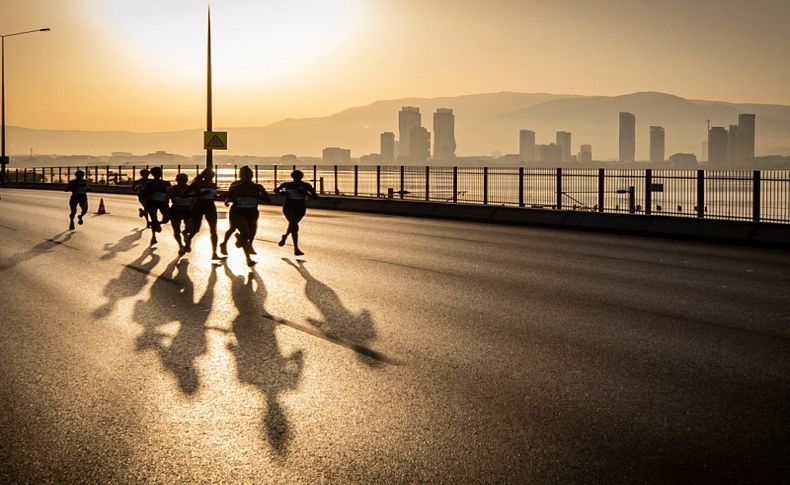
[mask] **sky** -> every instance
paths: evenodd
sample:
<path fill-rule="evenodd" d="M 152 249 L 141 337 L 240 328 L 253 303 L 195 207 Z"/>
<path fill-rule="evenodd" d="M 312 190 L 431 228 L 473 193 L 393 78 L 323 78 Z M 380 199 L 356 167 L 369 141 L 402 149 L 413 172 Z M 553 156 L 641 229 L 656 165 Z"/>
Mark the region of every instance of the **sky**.
<path fill-rule="evenodd" d="M 214 80 L 214 127 L 263 126 L 282 119 L 322 116 L 382 99 L 449 96 L 500 91 L 539 92 L 591 95 L 617 95 L 640 91 L 661 91 L 688 98 L 790 105 L 790 3 L 786 0 L 653 0 L 485 0 L 215 0 L 211 2 Z M 206 0 L 0 0 L 0 34 L 47 27 L 53 30 L 5 39 L 6 120 L 9 125 L 43 129 L 158 131 L 197 128 L 205 125 Z"/>

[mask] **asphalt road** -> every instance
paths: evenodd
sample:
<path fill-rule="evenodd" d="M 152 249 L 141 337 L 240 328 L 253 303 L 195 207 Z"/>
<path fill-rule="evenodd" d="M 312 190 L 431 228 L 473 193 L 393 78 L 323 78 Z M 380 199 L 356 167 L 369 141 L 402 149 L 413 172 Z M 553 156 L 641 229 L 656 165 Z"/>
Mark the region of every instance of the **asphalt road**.
<path fill-rule="evenodd" d="M 257 245 L 259 263 L 250 273 L 238 249 L 222 264 L 212 266 L 206 228 L 187 257 L 179 257 L 168 229 L 151 249 L 131 196 L 103 195 L 110 215 L 91 216 L 75 231 L 67 231 L 66 193 L 0 188 L 0 482 L 327 483 L 571 483 L 790 482 L 790 253 L 785 251 L 602 234 L 312 210 L 302 224 L 303 258 L 275 245 L 285 221 L 273 206 L 262 209 Z M 95 211 L 100 194 L 93 194 L 91 212 Z"/>

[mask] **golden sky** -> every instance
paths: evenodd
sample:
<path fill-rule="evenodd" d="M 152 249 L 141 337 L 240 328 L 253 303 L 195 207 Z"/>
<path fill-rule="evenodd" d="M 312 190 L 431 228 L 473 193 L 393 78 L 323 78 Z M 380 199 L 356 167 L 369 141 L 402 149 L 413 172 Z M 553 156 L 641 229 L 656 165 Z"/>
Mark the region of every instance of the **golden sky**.
<path fill-rule="evenodd" d="M 790 105 L 790 2 L 784 0 L 745 2 L 738 0 L 655 0 L 651 2 L 628 0 L 215 0 L 211 2 L 214 67 L 214 127 L 262 126 L 287 117 L 322 116 L 377 100 L 414 96 L 429 97 L 503 91 L 612 95 L 649 90 L 666 92 L 688 98 Z M 150 131 L 198 128 L 205 124 L 205 33 L 206 0 L 0 0 L 0 35 L 50 26 L 51 32 L 29 34 L 5 39 L 7 124 L 34 128 Z"/>

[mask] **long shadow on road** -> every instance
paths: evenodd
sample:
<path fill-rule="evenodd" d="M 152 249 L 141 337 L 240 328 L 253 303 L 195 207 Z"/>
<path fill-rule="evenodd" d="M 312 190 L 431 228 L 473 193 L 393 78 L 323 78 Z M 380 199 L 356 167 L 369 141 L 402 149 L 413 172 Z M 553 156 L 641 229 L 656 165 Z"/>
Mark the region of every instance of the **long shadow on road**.
<path fill-rule="evenodd" d="M 144 288 L 147 283 L 147 276 L 154 267 L 158 264 L 161 259 L 159 255 L 155 253 L 155 248 L 146 248 L 141 255 L 131 263 L 124 266 L 120 274 L 106 283 L 102 293 L 106 302 L 93 311 L 94 318 L 103 318 L 112 314 L 120 300 L 132 297 L 136 295 Z"/>
<path fill-rule="evenodd" d="M 56 248 L 63 245 L 71 239 L 73 231 L 65 231 L 51 237 L 37 244 L 27 251 L 15 254 L 11 256 L 4 261 L 0 263 L 0 271 L 7 270 L 23 262 L 27 261 L 44 254 L 52 252 Z M 70 246 L 71 249 L 76 249 Z"/>
<path fill-rule="evenodd" d="M 134 228 L 131 233 L 114 243 L 106 243 L 103 248 L 106 252 L 99 258 L 102 260 L 109 260 L 115 258 L 120 253 L 129 251 L 138 245 L 137 243 L 141 238 L 145 230 L 138 228 Z"/>
<path fill-rule="evenodd" d="M 303 354 L 301 350 L 285 356 L 278 345 L 275 334 L 277 322 L 268 317 L 264 307 L 266 291 L 260 276 L 254 270 L 247 275 L 235 275 L 225 264 L 225 271 L 231 283 L 231 294 L 238 313 L 232 325 L 232 330 L 237 342 L 229 346 L 237 361 L 238 381 L 257 387 L 264 395 L 267 403 L 267 409 L 263 418 L 263 433 L 276 454 L 281 456 L 287 453 L 288 446 L 291 440 L 291 429 L 286 411 L 280 403 L 280 396 L 287 391 L 296 389 L 300 382 L 303 365 Z"/>

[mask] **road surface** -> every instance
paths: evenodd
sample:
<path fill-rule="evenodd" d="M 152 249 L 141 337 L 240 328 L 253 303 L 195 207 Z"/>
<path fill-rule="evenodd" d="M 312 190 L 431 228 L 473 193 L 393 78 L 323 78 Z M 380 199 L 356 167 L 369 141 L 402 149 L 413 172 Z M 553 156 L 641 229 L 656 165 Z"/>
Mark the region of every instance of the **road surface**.
<path fill-rule="evenodd" d="M 0 188 L 0 482 L 86 481 L 90 482 L 365 483 L 569 483 L 786 482 L 790 476 L 790 254 L 786 251 L 581 232 L 311 210 L 302 226 L 304 258 L 275 244 L 286 223 L 275 207 L 263 207 L 257 245 L 259 263 L 250 272 L 235 247 L 225 262 L 212 266 L 206 227 L 188 257 L 179 257 L 168 228 L 151 249 L 132 197 L 103 194 L 109 215 L 91 216 L 75 231 L 67 231 L 67 193 Z M 93 212 L 101 195 L 91 194 Z"/>

